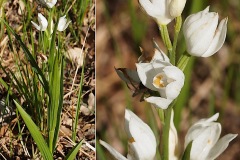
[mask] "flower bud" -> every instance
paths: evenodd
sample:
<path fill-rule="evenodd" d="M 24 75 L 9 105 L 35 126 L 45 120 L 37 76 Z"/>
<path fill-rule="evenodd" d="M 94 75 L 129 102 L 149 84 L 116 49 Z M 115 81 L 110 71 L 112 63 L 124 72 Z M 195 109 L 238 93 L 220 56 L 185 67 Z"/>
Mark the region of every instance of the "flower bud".
<path fill-rule="evenodd" d="M 217 13 L 213 12 L 209 12 L 209 7 L 206 8 L 206 9 L 195 14 L 190 15 L 185 21 L 183 25 L 183 32 L 185 37 L 187 48 L 188 53 L 194 56 L 203 57 L 208 57 L 212 55 L 218 51 L 222 46 L 224 42 L 226 37 L 227 27 L 227 19 L 228 18 L 222 19 L 218 26 L 218 21 L 219 17 Z"/>

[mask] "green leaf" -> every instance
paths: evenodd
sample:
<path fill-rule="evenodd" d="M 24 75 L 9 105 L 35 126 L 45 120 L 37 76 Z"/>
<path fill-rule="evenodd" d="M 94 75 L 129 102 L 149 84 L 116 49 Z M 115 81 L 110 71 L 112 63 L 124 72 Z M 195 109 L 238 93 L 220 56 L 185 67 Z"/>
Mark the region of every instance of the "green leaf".
<path fill-rule="evenodd" d="M 190 160 L 190 155 L 192 146 L 192 142 L 194 141 L 191 141 L 187 146 L 185 150 L 183 155 L 182 160 Z"/>
<path fill-rule="evenodd" d="M 51 153 L 49 148 L 48 148 L 47 144 L 38 128 L 32 120 L 31 118 L 18 103 L 14 100 L 14 104 L 15 103 L 17 108 L 25 123 L 33 138 L 38 148 L 41 153 L 42 157 L 46 160 L 53 160 L 53 157 Z"/>
<path fill-rule="evenodd" d="M 65 159 L 66 160 L 74 160 L 78 152 L 81 147 L 83 140 L 81 141 L 76 145 L 72 148 L 72 149 L 67 155 Z"/>

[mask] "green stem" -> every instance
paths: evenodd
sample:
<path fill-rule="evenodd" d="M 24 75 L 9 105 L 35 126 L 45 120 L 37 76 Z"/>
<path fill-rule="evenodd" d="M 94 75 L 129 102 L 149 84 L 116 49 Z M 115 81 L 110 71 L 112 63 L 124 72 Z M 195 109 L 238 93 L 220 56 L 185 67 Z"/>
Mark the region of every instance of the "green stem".
<path fill-rule="evenodd" d="M 85 61 L 84 59 L 83 63 L 81 75 L 79 90 L 78 95 L 77 108 L 75 117 L 72 123 L 73 128 L 72 131 L 72 139 L 75 143 L 76 139 L 77 132 L 78 120 L 79 114 L 81 105 L 82 97 L 83 84 L 84 76 L 84 71 Z"/>
<path fill-rule="evenodd" d="M 164 110 L 162 109 L 158 109 L 158 114 L 160 119 L 162 123 L 163 125 L 164 123 Z"/>
<path fill-rule="evenodd" d="M 173 50 L 172 52 L 173 60 L 172 64 L 175 65 L 175 63 L 176 57 L 175 59 L 176 52 L 177 42 L 179 33 L 181 29 L 182 21 L 182 17 L 180 16 L 176 18 L 175 32 L 174 35 Z"/>
<path fill-rule="evenodd" d="M 163 30 L 164 32 L 163 27 L 162 25 L 159 25 L 159 28 L 162 39 L 165 46 L 166 46 L 166 40 L 164 34 Z"/>
<path fill-rule="evenodd" d="M 160 27 L 161 35 L 163 39 L 164 43 L 167 48 L 169 57 L 170 57 L 170 62 L 172 63 L 174 60 L 174 56 L 172 50 L 173 52 L 173 49 L 171 41 L 169 35 L 168 30 L 166 25 L 161 25 Z"/>
<path fill-rule="evenodd" d="M 163 128 L 163 133 L 162 137 L 163 145 L 163 160 L 169 160 L 169 133 L 170 127 L 171 115 L 171 111 L 174 104 L 173 102 L 168 108 L 168 109 L 165 110 L 165 122 Z"/>
<path fill-rule="evenodd" d="M 172 52 L 172 44 L 169 36 L 168 29 L 166 25 L 161 25 L 161 31 L 162 37 L 165 41 L 165 44 L 167 48 L 169 53 L 171 54 Z"/>
<path fill-rule="evenodd" d="M 185 68 L 187 65 L 191 57 L 191 55 L 189 55 L 186 51 L 180 58 L 177 64 L 177 67 L 183 71 L 185 70 Z"/>

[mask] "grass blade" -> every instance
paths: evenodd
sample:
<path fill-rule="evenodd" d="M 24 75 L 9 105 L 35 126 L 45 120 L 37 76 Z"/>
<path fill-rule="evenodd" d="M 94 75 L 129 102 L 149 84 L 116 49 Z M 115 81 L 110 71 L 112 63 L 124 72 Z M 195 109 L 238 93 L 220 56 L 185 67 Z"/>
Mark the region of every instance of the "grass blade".
<path fill-rule="evenodd" d="M 76 145 L 72 148 L 72 149 L 67 155 L 65 159 L 66 160 L 74 160 L 78 152 L 81 147 L 83 140 L 81 141 Z"/>
<path fill-rule="evenodd" d="M 30 117 L 18 103 L 14 100 L 14 104 L 15 103 L 17 108 L 25 123 L 33 138 L 36 143 L 38 148 L 41 153 L 42 157 L 46 160 L 53 160 L 53 158 L 49 148 L 48 148 L 47 144 L 39 130 L 39 129 L 35 124 Z"/>
<path fill-rule="evenodd" d="M 7 28 L 15 37 L 19 43 L 23 50 L 26 57 L 30 63 L 33 70 L 38 76 L 39 80 L 43 86 L 47 94 L 48 92 L 49 94 L 49 88 L 48 83 L 43 73 L 39 67 L 38 67 L 37 63 L 28 49 L 21 39 L 20 36 L 15 33 L 13 29 L 9 26 L 7 22 L 3 20 L 3 21 L 5 24 Z"/>
<path fill-rule="evenodd" d="M 193 141 L 191 141 L 187 146 L 185 150 L 183 155 L 182 160 L 190 160 L 190 155 Z"/>

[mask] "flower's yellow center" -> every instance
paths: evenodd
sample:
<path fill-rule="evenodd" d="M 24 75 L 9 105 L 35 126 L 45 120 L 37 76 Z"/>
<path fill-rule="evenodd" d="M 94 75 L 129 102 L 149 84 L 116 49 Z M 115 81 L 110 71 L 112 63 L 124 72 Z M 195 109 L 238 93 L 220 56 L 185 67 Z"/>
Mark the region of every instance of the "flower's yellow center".
<path fill-rule="evenodd" d="M 211 144 L 211 140 L 209 138 L 208 140 L 208 144 Z"/>
<path fill-rule="evenodd" d="M 132 137 L 127 140 L 131 143 L 135 142 L 134 138 Z"/>
<path fill-rule="evenodd" d="M 153 85 L 158 88 L 162 88 L 166 86 L 164 82 L 164 78 L 163 75 L 156 75 L 158 76 L 154 77 L 153 81 Z"/>

